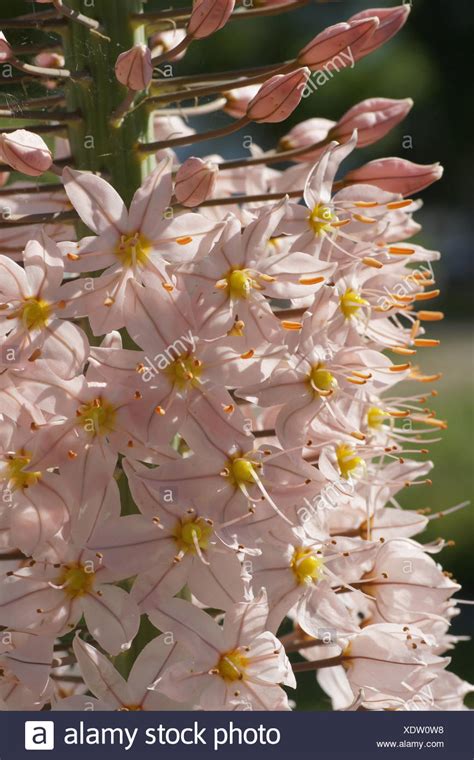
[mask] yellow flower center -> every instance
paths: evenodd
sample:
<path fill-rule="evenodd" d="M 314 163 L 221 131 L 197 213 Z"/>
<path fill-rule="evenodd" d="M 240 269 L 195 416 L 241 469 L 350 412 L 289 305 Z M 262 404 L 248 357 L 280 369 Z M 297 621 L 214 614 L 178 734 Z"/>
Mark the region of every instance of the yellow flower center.
<path fill-rule="evenodd" d="M 227 462 L 227 468 L 229 471 L 229 478 L 232 484 L 238 487 L 239 486 L 245 484 L 250 484 L 255 482 L 255 477 L 254 470 L 258 463 L 253 462 L 245 457 L 237 457 Z"/>
<path fill-rule="evenodd" d="M 236 649 L 226 653 L 221 656 L 217 665 L 217 670 L 220 676 L 226 681 L 231 682 L 244 679 L 245 671 L 249 663 L 249 659 L 244 655 L 240 649 Z"/>
<path fill-rule="evenodd" d="M 354 448 L 347 444 L 340 444 L 336 449 L 336 454 L 338 466 L 341 474 L 344 479 L 348 479 L 351 475 L 357 475 L 365 465 L 365 463 L 363 459 L 357 455 Z"/>
<path fill-rule="evenodd" d="M 84 430 L 92 435 L 104 435 L 111 432 L 115 429 L 116 415 L 116 409 L 108 402 L 102 398 L 96 398 L 91 402 L 82 406 L 77 412 L 78 423 Z"/>
<path fill-rule="evenodd" d="M 195 519 L 186 521 L 180 520 L 177 523 L 173 533 L 176 542 L 180 550 L 185 552 L 196 553 L 196 542 L 200 549 L 205 550 L 208 548 L 209 540 L 213 532 L 212 524 L 208 523 L 205 519 L 199 517 Z"/>
<path fill-rule="evenodd" d="M 297 547 L 294 551 L 290 566 L 299 584 L 308 584 L 319 580 L 322 576 L 324 561 L 322 557 L 316 556 L 310 548 L 301 547 Z"/>
<path fill-rule="evenodd" d="M 182 355 L 166 367 L 165 371 L 169 376 L 174 385 L 182 390 L 188 386 L 197 387 L 200 383 L 200 377 L 202 373 L 202 363 L 192 355 Z"/>
<path fill-rule="evenodd" d="M 341 311 L 346 319 L 348 319 L 358 313 L 361 307 L 369 303 L 364 299 L 354 289 L 348 288 L 345 292 L 339 299 Z"/>
<path fill-rule="evenodd" d="M 144 266 L 147 264 L 152 246 L 150 242 L 145 236 L 138 232 L 127 235 L 122 235 L 115 249 L 115 254 L 124 267 L 128 268 L 140 265 Z"/>
<path fill-rule="evenodd" d="M 321 204 L 317 204 L 313 209 L 309 217 L 309 224 L 315 235 L 324 235 L 332 229 L 332 222 L 337 221 L 337 217 L 332 212 L 330 208 Z"/>
<path fill-rule="evenodd" d="M 329 391 L 334 390 L 337 386 L 337 381 L 333 374 L 325 368 L 324 363 L 320 362 L 313 367 L 309 376 L 309 381 L 311 386 L 316 393 L 321 392 L 326 393 Z"/>
<path fill-rule="evenodd" d="M 66 568 L 58 580 L 56 585 L 63 586 L 65 593 L 72 598 L 83 596 L 90 592 L 94 584 L 95 574 L 93 571 L 88 571 L 83 565 L 74 565 Z"/>
<path fill-rule="evenodd" d="M 369 428 L 376 429 L 380 429 L 388 415 L 380 408 L 376 407 L 372 407 L 368 410 L 367 417 L 367 423 Z"/>
<path fill-rule="evenodd" d="M 26 299 L 20 310 L 20 314 L 19 315 L 25 328 L 29 331 L 38 329 L 39 330 L 44 329 L 49 318 L 51 310 L 50 305 L 47 301 L 32 297 Z"/>
<path fill-rule="evenodd" d="M 13 490 L 21 490 L 29 487 L 35 485 L 41 476 L 41 472 L 25 472 L 24 469 L 29 463 L 31 459 L 31 453 L 21 450 L 8 458 L 6 465 L 7 479 L 10 485 Z"/>
<path fill-rule="evenodd" d="M 228 288 L 230 297 L 238 299 L 243 299 L 247 298 L 252 287 L 252 278 L 245 269 L 239 270 L 238 269 L 231 272 L 227 277 Z"/>

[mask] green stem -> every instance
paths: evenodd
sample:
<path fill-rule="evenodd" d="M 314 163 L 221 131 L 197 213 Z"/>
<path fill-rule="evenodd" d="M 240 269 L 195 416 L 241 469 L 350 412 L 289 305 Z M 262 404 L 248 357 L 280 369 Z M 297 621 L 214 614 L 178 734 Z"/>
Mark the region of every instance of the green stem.
<path fill-rule="evenodd" d="M 209 131 L 162 141 L 157 141 L 150 143 L 142 143 L 137 149 L 145 155 L 167 148 L 172 148 L 223 137 L 237 131 L 250 122 L 246 116 L 224 127 Z"/>
<path fill-rule="evenodd" d="M 322 148 L 328 141 L 321 141 L 308 145 L 293 149 L 281 151 L 273 151 L 254 158 L 238 159 L 220 162 L 218 165 L 220 170 L 232 169 L 259 165 L 263 164 L 278 163 L 290 161 L 297 157 L 302 156 L 318 148 Z"/>
<path fill-rule="evenodd" d="M 21 226 L 45 224 L 58 224 L 70 221 L 74 221 L 78 219 L 78 215 L 74 210 L 69 211 L 50 213 L 44 213 L 28 215 L 23 215 L 0 222 L 0 229 L 7 229 Z"/>
<path fill-rule="evenodd" d="M 179 87 L 186 85 L 190 85 L 203 86 L 212 82 L 219 81 L 231 81 L 238 78 L 266 74 L 268 75 L 274 73 L 284 64 L 278 63 L 269 65 L 250 68 L 236 69 L 228 71 L 196 74 L 176 77 L 170 79 L 168 86 Z M 165 78 L 156 78 L 152 80 L 151 87 L 152 93 L 156 90 L 161 91 L 167 83 Z"/>
<path fill-rule="evenodd" d="M 80 114 L 72 112 L 69 113 L 61 111 L 43 111 L 31 110 L 15 111 L 11 109 L 0 109 L 0 118 L 4 119 L 23 120 L 21 121 L 32 119 L 42 121 L 68 123 L 80 120 Z"/>
<path fill-rule="evenodd" d="M 143 25 L 138 28 L 131 20 L 131 15 L 143 11 L 143 0 L 95 0 L 94 7 L 88 12 L 98 21 L 109 40 L 92 33 L 84 26 L 71 22 L 64 37 L 64 45 L 66 65 L 73 71 L 86 69 L 91 76 L 92 84 L 85 85 L 81 82 L 70 82 L 66 89 L 67 104 L 70 110 L 80 110 L 83 120 L 70 126 L 69 133 L 72 154 L 77 168 L 105 174 L 127 204 L 131 201 L 132 195 L 155 165 L 154 157 L 147 157 L 134 150 L 139 141 L 148 141 L 152 135 L 152 120 L 145 109 L 138 109 L 126 115 L 120 123 L 113 123 L 112 115 L 127 95 L 127 89 L 116 80 L 114 70 L 116 59 L 120 53 L 146 41 Z M 80 12 L 82 0 L 70 0 L 69 7 Z"/>
<path fill-rule="evenodd" d="M 292 663 L 292 668 L 295 674 L 296 673 L 312 671 L 315 671 L 323 668 L 334 667 L 342 664 L 343 660 L 342 654 L 331 658 L 321 660 Z"/>
<path fill-rule="evenodd" d="M 291 198 L 301 198 L 304 192 L 304 189 L 284 192 L 229 196 L 218 198 L 212 198 L 200 204 L 200 207 L 222 205 L 229 205 L 260 202 L 267 201 L 277 201 L 286 197 Z"/>
<path fill-rule="evenodd" d="M 228 91 L 243 88 L 255 84 L 260 84 L 264 81 L 277 74 L 284 74 L 293 71 L 297 66 L 296 59 L 277 66 L 270 72 L 264 71 L 253 77 L 244 78 L 228 81 L 217 82 L 213 85 L 186 90 L 177 91 L 147 98 L 143 103 L 148 106 L 157 105 L 165 105 L 175 102 L 181 102 L 195 98 L 208 96 Z"/>

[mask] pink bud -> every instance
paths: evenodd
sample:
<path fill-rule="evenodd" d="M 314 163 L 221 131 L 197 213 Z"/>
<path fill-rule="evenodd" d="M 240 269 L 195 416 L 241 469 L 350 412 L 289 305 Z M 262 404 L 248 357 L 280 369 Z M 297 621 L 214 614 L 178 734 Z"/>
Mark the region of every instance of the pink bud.
<path fill-rule="evenodd" d="M 36 134 L 23 129 L 19 129 L 13 132 L 0 134 L 0 158 L 15 170 L 31 176 L 38 176 L 42 174 L 50 168 L 52 163 L 52 156 L 51 152 L 46 144 L 40 136 Z"/>
<path fill-rule="evenodd" d="M 209 36 L 221 29 L 226 23 L 233 11 L 235 4 L 235 0 L 199 0 L 194 4 L 187 28 L 188 36 L 198 40 Z"/>
<path fill-rule="evenodd" d="M 290 150 L 312 146 L 318 143 L 325 141 L 331 128 L 335 126 L 336 122 L 323 118 L 311 118 L 299 123 L 294 127 L 279 141 L 279 150 Z M 300 155 L 293 160 L 305 162 L 316 159 L 324 149 L 324 144 L 319 148 L 314 148 L 306 153 Z"/>
<path fill-rule="evenodd" d="M 4 33 L 0 31 L 0 63 L 3 63 L 9 60 L 13 56 L 13 52 L 11 47 L 5 37 Z"/>
<path fill-rule="evenodd" d="M 378 19 L 373 17 L 355 21 L 339 23 L 329 27 L 315 37 L 299 54 L 297 60 L 299 64 L 309 66 L 313 71 L 318 70 L 325 65 L 333 64 L 338 70 L 349 66 L 353 67 L 355 62 L 361 56 L 361 52 L 375 32 L 379 23 Z"/>
<path fill-rule="evenodd" d="M 367 44 L 363 51 L 363 55 L 368 55 L 392 38 L 404 25 L 411 10 L 411 6 L 407 4 L 386 8 L 369 9 L 358 13 L 352 16 L 349 20 L 351 22 L 365 19 L 369 17 L 376 17 L 380 20 L 378 28 L 372 37 L 367 40 Z"/>
<path fill-rule="evenodd" d="M 196 157 L 190 157 L 182 164 L 177 173 L 175 183 L 175 195 L 179 203 L 188 207 L 196 207 L 212 196 L 217 180 L 218 166 L 212 162 L 208 162 Z"/>
<path fill-rule="evenodd" d="M 65 64 L 64 56 L 54 52 L 42 52 L 35 57 L 35 65 L 42 67 L 49 68 L 63 68 Z"/>
<path fill-rule="evenodd" d="M 138 44 L 118 56 L 115 66 L 115 72 L 117 80 L 131 90 L 136 91 L 140 91 L 145 90 L 152 78 L 153 68 L 151 57 L 151 53 L 148 47 L 143 44 Z"/>
<path fill-rule="evenodd" d="M 310 71 L 306 66 L 287 74 L 276 75 L 263 84 L 256 95 L 249 104 L 247 110 L 247 117 L 254 121 L 272 123 L 283 121 L 291 114 L 300 102 L 306 84 L 309 78 Z"/>
<path fill-rule="evenodd" d="M 241 118 L 246 115 L 247 109 L 250 102 L 255 96 L 260 89 L 260 85 L 252 85 L 228 91 L 222 94 L 227 98 L 227 102 L 223 110 L 234 118 Z"/>
<path fill-rule="evenodd" d="M 331 131 L 330 138 L 342 142 L 349 138 L 356 128 L 358 132 L 357 146 L 361 148 L 374 143 L 381 139 L 393 128 L 406 117 L 413 105 L 413 101 L 409 98 L 402 100 L 396 100 L 384 98 L 371 98 L 361 102 L 347 111 Z"/>
<path fill-rule="evenodd" d="M 430 165 L 420 165 L 405 159 L 392 157 L 374 160 L 348 173 L 343 179 L 344 186 L 356 184 L 365 184 L 374 185 L 383 190 L 407 196 L 417 193 L 440 179 L 443 174 L 443 167 L 438 163 Z"/>

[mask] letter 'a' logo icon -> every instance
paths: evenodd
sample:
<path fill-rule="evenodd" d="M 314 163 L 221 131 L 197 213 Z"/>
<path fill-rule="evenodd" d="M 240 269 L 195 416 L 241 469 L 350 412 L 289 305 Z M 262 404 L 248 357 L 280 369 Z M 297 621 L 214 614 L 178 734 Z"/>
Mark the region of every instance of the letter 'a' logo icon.
<path fill-rule="evenodd" d="M 54 750 L 54 721 L 25 721 L 25 750 Z"/>

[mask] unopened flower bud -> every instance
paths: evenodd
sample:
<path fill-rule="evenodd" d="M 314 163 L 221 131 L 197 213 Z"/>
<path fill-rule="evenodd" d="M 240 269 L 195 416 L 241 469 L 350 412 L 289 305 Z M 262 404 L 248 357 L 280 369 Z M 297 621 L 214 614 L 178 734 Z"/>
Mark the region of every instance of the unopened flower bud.
<path fill-rule="evenodd" d="M 365 184 L 374 185 L 385 191 L 408 196 L 419 192 L 440 179 L 443 174 L 443 167 L 438 163 L 427 165 L 416 164 L 406 159 L 392 157 L 375 160 L 349 172 L 343 179 L 344 186 L 356 184 Z"/>
<path fill-rule="evenodd" d="M 59 69 L 64 67 L 65 63 L 65 57 L 55 52 L 42 52 L 36 56 L 34 61 L 35 65 L 46 68 L 55 68 Z"/>
<path fill-rule="evenodd" d="M 347 111 L 330 132 L 330 138 L 342 142 L 350 138 L 355 129 L 358 133 L 357 147 L 364 147 L 374 143 L 381 139 L 406 117 L 413 106 L 413 101 L 409 98 L 401 100 L 382 98 L 370 98 L 359 103 Z"/>
<path fill-rule="evenodd" d="M 371 37 L 367 39 L 366 44 L 362 51 L 364 56 L 369 54 L 391 39 L 404 25 L 412 8 L 408 3 L 403 5 L 387 8 L 370 9 L 357 13 L 350 18 L 349 22 L 359 21 L 371 17 L 377 17 L 379 20 L 379 25 L 375 32 Z"/>
<path fill-rule="evenodd" d="M 198 0 L 194 4 L 192 13 L 187 28 L 188 36 L 198 40 L 212 35 L 223 27 L 234 10 L 235 0 Z"/>
<path fill-rule="evenodd" d="M 257 94 L 248 105 L 247 112 L 248 118 L 254 121 L 272 123 L 283 121 L 292 113 L 299 103 L 311 71 L 306 67 L 302 67 L 288 74 L 282 74 L 274 76 L 262 85 Z"/>
<path fill-rule="evenodd" d="M 212 162 L 208 162 L 196 157 L 190 157 L 182 164 L 177 173 L 175 183 L 175 195 L 179 203 L 188 207 L 196 207 L 212 196 L 216 184 L 218 171 L 218 166 Z"/>
<path fill-rule="evenodd" d="M 0 32 L 0 63 L 3 63 L 9 60 L 13 56 L 13 52 L 11 47 L 6 38 L 3 32 Z"/>
<path fill-rule="evenodd" d="M 362 51 L 375 32 L 379 24 L 378 18 L 372 17 L 337 24 L 329 27 L 319 34 L 300 51 L 297 60 L 299 64 L 308 66 L 314 71 L 321 69 L 325 65 L 333 65 L 335 69 L 339 70 L 348 66 L 353 67 L 355 63 L 362 55 Z"/>
<path fill-rule="evenodd" d="M 246 115 L 248 105 L 260 89 L 260 85 L 257 84 L 228 91 L 222 94 L 227 98 L 227 102 L 223 110 L 231 116 L 238 119 Z"/>
<path fill-rule="evenodd" d="M 138 44 L 118 56 L 115 66 L 115 72 L 117 80 L 131 90 L 136 91 L 141 91 L 146 89 L 152 78 L 153 68 L 151 57 L 151 53 L 148 47 L 143 44 Z"/>
<path fill-rule="evenodd" d="M 52 155 L 47 145 L 39 135 L 23 129 L 20 129 L 13 132 L 0 134 L 0 158 L 15 170 L 31 176 L 38 176 L 44 173 L 51 167 L 52 161 Z"/>
<path fill-rule="evenodd" d="M 324 143 L 331 128 L 335 126 L 336 122 L 323 118 L 319 118 L 315 117 L 299 123 L 288 132 L 279 142 L 279 149 L 285 151 L 313 146 L 318 143 Z M 324 144 L 320 148 L 316 148 L 298 156 L 293 160 L 306 162 L 317 158 L 324 149 Z"/>

